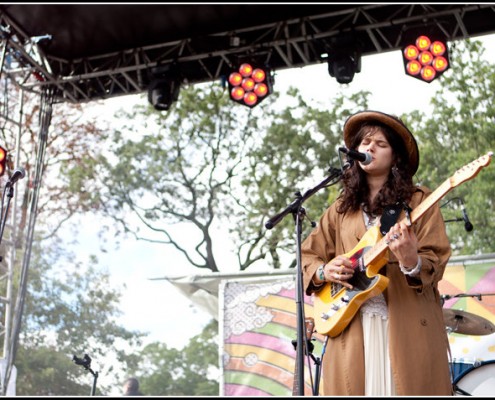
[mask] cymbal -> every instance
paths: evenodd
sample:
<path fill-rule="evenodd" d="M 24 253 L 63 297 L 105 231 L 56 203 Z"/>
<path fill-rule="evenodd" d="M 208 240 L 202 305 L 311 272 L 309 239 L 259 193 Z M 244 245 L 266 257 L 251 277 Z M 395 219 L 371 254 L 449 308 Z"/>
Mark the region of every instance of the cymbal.
<path fill-rule="evenodd" d="M 471 335 L 487 335 L 495 332 L 495 325 L 488 320 L 482 317 L 465 311 L 453 309 L 443 309 L 443 315 L 445 324 L 449 330 L 450 333 L 455 333 Z"/>

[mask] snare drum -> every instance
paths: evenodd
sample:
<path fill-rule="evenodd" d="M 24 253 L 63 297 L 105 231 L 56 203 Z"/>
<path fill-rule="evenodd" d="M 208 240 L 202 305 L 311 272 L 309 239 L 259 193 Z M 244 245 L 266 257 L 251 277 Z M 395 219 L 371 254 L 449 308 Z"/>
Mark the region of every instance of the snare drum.
<path fill-rule="evenodd" d="M 456 395 L 487 396 L 492 396 L 495 392 L 495 360 L 488 361 L 482 362 L 478 365 L 474 365 L 463 372 L 454 380 L 454 390 Z"/>

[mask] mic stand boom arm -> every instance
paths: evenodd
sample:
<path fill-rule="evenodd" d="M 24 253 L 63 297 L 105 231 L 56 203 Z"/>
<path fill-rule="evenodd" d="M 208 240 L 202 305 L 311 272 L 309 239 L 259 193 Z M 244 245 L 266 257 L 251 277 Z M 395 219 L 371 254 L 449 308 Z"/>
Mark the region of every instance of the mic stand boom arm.
<path fill-rule="evenodd" d="M 304 395 L 304 360 L 305 348 L 309 347 L 303 340 L 307 341 L 304 331 L 304 325 L 305 317 L 304 315 L 303 284 L 301 258 L 301 247 L 302 221 L 305 215 L 305 211 L 301 204 L 321 189 L 337 183 L 341 178 L 344 170 L 350 167 L 352 163 L 348 162 L 340 169 L 331 167 L 329 171 L 330 175 L 324 180 L 313 188 L 308 190 L 303 196 L 300 192 L 296 192 L 296 199 L 286 207 L 283 211 L 269 219 L 265 225 L 266 229 L 271 229 L 281 221 L 284 217 L 290 213 L 293 215 L 296 227 L 296 265 L 297 270 L 296 277 L 296 311 L 297 325 L 296 330 L 297 334 L 296 357 L 296 369 L 298 372 L 297 381 L 297 385 L 293 385 L 297 388 L 297 395 Z"/>

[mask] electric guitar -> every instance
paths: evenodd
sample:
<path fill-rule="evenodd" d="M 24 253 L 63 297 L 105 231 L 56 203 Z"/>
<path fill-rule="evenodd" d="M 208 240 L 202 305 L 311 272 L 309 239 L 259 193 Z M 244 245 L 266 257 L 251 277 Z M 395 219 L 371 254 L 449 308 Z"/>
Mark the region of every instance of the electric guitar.
<path fill-rule="evenodd" d="M 379 270 L 388 262 L 387 251 L 388 247 L 378 227 L 375 226 L 369 229 L 353 250 L 343 255 L 351 259 L 354 275 L 348 282 L 353 286 L 352 290 L 348 289 L 340 284 L 329 282 L 319 292 L 315 293 L 314 302 L 314 315 L 316 331 L 321 334 L 333 337 L 337 336 L 345 329 L 361 306 L 366 300 L 383 292 L 388 285 L 389 279 L 385 276 L 378 274 Z M 454 175 L 445 181 L 420 204 L 410 212 L 409 222 L 406 217 L 402 220 L 410 225 L 415 222 L 430 208 L 455 187 L 466 181 L 475 177 L 482 168 L 490 163 L 493 151 L 485 155 L 456 171 Z"/>

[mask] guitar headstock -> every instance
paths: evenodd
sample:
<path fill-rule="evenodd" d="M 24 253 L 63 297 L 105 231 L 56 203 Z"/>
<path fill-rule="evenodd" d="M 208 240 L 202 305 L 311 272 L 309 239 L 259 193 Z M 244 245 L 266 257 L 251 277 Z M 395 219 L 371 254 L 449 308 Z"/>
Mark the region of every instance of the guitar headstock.
<path fill-rule="evenodd" d="M 491 161 L 491 157 L 493 156 L 493 152 L 490 151 L 485 155 L 464 166 L 455 172 L 453 176 L 450 179 L 451 186 L 455 187 L 464 182 L 475 177 L 483 167 L 487 166 Z"/>

